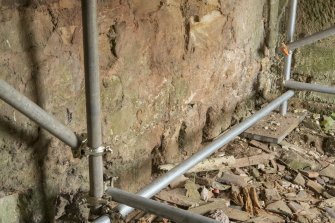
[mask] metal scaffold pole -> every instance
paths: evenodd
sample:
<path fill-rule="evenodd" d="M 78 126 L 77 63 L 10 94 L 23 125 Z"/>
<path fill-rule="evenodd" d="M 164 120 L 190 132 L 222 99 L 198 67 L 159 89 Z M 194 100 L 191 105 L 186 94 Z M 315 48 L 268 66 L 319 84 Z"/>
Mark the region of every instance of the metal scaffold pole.
<path fill-rule="evenodd" d="M 102 145 L 101 113 L 100 102 L 100 86 L 99 67 L 98 44 L 97 19 L 97 4 L 96 0 L 82 0 L 83 41 L 84 49 L 85 80 L 86 100 L 87 123 L 88 139 L 88 146 L 93 153 L 94 154 L 89 155 L 89 170 L 90 188 L 89 195 L 94 198 L 100 199 L 104 193 L 103 180 L 103 164 L 102 153 L 98 153 L 101 149 Z"/>
<path fill-rule="evenodd" d="M 287 30 L 287 41 L 289 42 L 293 42 L 294 34 L 295 31 L 296 15 L 298 0 L 290 0 L 289 14 L 289 18 Z M 284 69 L 283 73 L 284 77 L 284 80 L 289 80 L 290 78 L 291 71 L 292 57 L 292 52 L 290 51 L 287 57 L 285 57 Z M 286 101 L 284 101 L 280 108 L 280 111 L 281 115 L 286 115 L 287 113 L 288 102 Z"/>
<path fill-rule="evenodd" d="M 74 132 L 64 125 L 57 120 L 56 118 L 49 114 L 29 99 L 20 93 L 6 82 L 4 80 L 0 80 L 0 98 L 13 107 L 25 115 L 59 139 L 68 145 L 73 148 L 78 148 L 80 145 L 80 141 Z"/>
<path fill-rule="evenodd" d="M 226 133 L 222 135 L 214 141 L 205 147 L 201 150 L 190 157 L 177 166 L 172 169 L 165 174 L 155 180 L 140 191 L 136 194 L 145 198 L 149 198 L 160 192 L 164 188 L 170 184 L 175 179 L 183 174 L 203 160 L 211 155 L 219 149 L 231 141 L 236 137 L 256 123 L 261 119 L 277 108 L 285 101 L 292 97 L 294 94 L 294 92 L 290 90 L 285 93 L 245 120 L 237 125 L 233 127 Z M 121 215 L 124 216 L 128 215 L 133 209 L 133 208 L 123 205 L 119 205 L 118 209 Z"/>
<path fill-rule="evenodd" d="M 164 204 L 160 203 L 161 202 L 156 201 L 133 194 L 114 188 L 110 188 L 105 192 L 112 197 L 112 199 L 117 202 L 129 205 L 140 210 L 158 215 L 159 216 L 164 217 L 178 223 L 219 223 L 219 221 L 214 220 L 197 214 Z"/>
<path fill-rule="evenodd" d="M 284 86 L 287 88 L 297 90 L 305 90 L 318 92 L 331 94 L 335 94 L 335 87 L 326 86 L 317 84 L 312 84 L 299 82 L 297 81 L 289 80 L 284 82 Z"/>
<path fill-rule="evenodd" d="M 335 35 L 335 26 L 332 27 L 326 30 L 318 32 L 295 41 L 287 44 L 287 49 L 288 51 L 292 51 L 296 49 L 313 43 L 318 41 L 329 37 L 333 35 Z"/>

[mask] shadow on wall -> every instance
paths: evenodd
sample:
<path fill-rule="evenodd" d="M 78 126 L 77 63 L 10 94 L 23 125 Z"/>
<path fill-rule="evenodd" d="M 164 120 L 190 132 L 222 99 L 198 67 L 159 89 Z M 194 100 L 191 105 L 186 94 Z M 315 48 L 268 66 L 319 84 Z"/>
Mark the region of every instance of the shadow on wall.
<path fill-rule="evenodd" d="M 34 135 L 26 129 L 19 125 L 17 126 L 9 119 L 5 115 L 0 118 L 0 123 L 1 129 L 12 136 L 20 142 L 27 145 L 28 149 L 33 150 L 31 157 L 34 157 L 27 162 L 34 163 L 34 170 L 37 177 L 37 182 L 35 182 L 35 188 L 25 188 L 25 190 L 19 197 L 19 205 L 21 217 L 23 222 L 43 222 L 52 213 L 48 213 L 53 209 L 49 207 L 53 199 L 46 196 L 44 185 L 45 178 L 44 163 L 44 159 L 47 154 L 50 141 L 43 129 L 38 128 L 38 134 Z M 30 88 L 34 90 L 33 97 L 38 105 L 43 108 L 43 94 L 41 84 L 42 75 L 39 71 L 39 63 L 37 51 L 35 34 L 33 31 L 32 24 L 34 20 L 34 10 L 31 10 L 31 6 L 38 1 L 5 0 L 0 2 L 3 7 L 18 7 L 19 20 L 18 27 L 12 27 L 18 30 L 20 43 L 21 43 L 26 56 L 25 59 L 27 64 L 29 64 L 31 73 L 31 81 L 27 83 L 32 84 L 35 85 Z M 19 146 L 14 146 L 15 150 L 19 150 Z M 21 160 L 19 160 L 11 163 L 14 165 Z M 28 208 L 34 206 L 37 208 Z M 12 168 L 16 171 L 17 168 Z"/>
<path fill-rule="evenodd" d="M 35 34 L 32 30 L 32 23 L 34 20 L 34 11 L 23 7 L 20 10 L 20 28 L 22 32 L 21 38 L 21 43 L 26 42 L 27 50 L 26 48 L 27 53 L 28 51 L 26 59 L 28 60 L 31 67 L 32 84 L 36 85 L 32 88 L 35 89 L 34 95 L 35 101 L 41 108 L 45 108 L 44 104 L 43 95 L 44 94 L 42 85 L 43 83 L 42 79 L 43 77 L 39 70 L 39 63 L 42 62 L 38 60 L 38 54 L 37 50 Z M 54 209 L 49 207 L 53 204 L 55 198 L 48 197 L 44 187 L 45 183 L 45 179 L 44 160 L 47 154 L 50 141 L 47 136 L 45 131 L 38 126 L 38 135 L 37 139 L 32 146 L 32 148 L 36 154 L 34 162 L 36 163 L 36 169 L 39 173 L 39 182 L 35 182 L 37 186 L 40 191 L 40 207 L 45 207 L 44 212 L 43 218 L 49 219 L 54 214 L 49 212 Z M 22 216 L 27 216 L 30 220 L 33 216 L 29 213 L 22 213 Z M 27 1 L 28 5 L 36 4 L 34 0 Z"/>

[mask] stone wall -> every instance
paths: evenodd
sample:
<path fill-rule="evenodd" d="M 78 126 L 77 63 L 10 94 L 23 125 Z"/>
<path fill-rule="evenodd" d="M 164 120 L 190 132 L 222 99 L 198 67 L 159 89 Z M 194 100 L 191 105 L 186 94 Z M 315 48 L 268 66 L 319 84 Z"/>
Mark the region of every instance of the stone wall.
<path fill-rule="evenodd" d="M 150 0 L 114 1 L 100 0 L 98 17 L 101 83 L 103 138 L 105 144 L 112 146 L 113 152 L 104 157 L 106 184 L 112 177 L 117 176 L 116 186 L 134 192 L 151 180 L 152 167 L 163 162 L 176 162 L 200 149 L 202 144 L 214 138 L 231 125 L 249 114 L 253 107 L 258 75 L 266 68 L 260 64 L 264 59 L 264 55 L 269 4 L 264 0 L 246 0 L 242 1 L 224 0 L 199 0 L 195 1 L 181 0 Z M 0 77 L 79 134 L 86 132 L 81 16 L 80 0 L 20 1 L 2 0 L 0 18 Z M 88 192 L 88 159 L 73 159 L 70 148 L 40 128 L 27 118 L 0 100 L 0 145 L 1 149 L 0 170 L 0 196 L 17 194 L 22 219 L 28 222 L 44 222 L 49 219 L 84 221 L 85 215 L 74 216 L 76 206 L 70 205 L 76 202 L 78 192 Z"/>
<path fill-rule="evenodd" d="M 294 63 L 292 73 L 293 79 L 308 83 L 316 83 L 335 87 L 335 52 L 334 48 L 335 42 L 335 36 L 333 36 L 316 43 L 298 49 L 294 55 Z M 335 2 L 331 0 L 320 1 L 314 0 L 309 1 L 299 1 L 298 6 L 296 31 L 295 40 L 329 28 L 335 25 Z M 305 107 L 309 108 L 328 115 L 332 112 L 334 112 L 335 106 L 334 108 L 335 99 L 334 95 L 312 92 L 299 92 L 298 97 Z"/>

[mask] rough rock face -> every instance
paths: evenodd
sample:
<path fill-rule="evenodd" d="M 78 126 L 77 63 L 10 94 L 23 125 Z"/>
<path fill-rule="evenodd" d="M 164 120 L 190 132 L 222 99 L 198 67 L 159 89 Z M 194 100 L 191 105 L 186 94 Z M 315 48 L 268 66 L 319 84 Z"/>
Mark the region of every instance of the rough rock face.
<path fill-rule="evenodd" d="M 150 181 L 152 166 L 165 161 L 176 162 L 185 155 L 189 155 L 200 149 L 202 143 L 215 137 L 230 126 L 232 121 L 237 121 L 247 113 L 247 100 L 251 97 L 260 67 L 260 53 L 264 45 L 264 9 L 267 4 L 265 0 L 253 0 L 237 1 L 227 0 L 215 1 L 211 0 L 191 1 L 163 0 L 104 1 L 100 0 L 98 14 L 102 111 L 103 135 L 104 143 L 113 147 L 113 153 L 105 155 L 105 180 L 118 175 L 117 186 L 133 192 Z M 0 76 L 21 92 L 78 133 L 82 133 L 86 130 L 81 17 L 80 1 L 66 0 L 40 1 L 12 1 L 2 0 L 1 4 L 0 23 Z M 69 148 L 37 126 L 27 118 L 0 100 L 0 145 L 1 149 L 0 170 L 0 189 L 4 195 L 20 192 L 20 202 L 24 205 L 23 218 L 30 222 L 43 222 L 47 219 L 53 219 L 55 215 L 61 219 L 79 219 L 67 213 L 67 205 L 55 208 L 61 199 L 67 204 L 73 203 L 75 193 L 88 191 L 88 168 L 87 159 L 74 159 Z M 60 194 L 65 195 L 56 202 L 56 197 Z"/>
<path fill-rule="evenodd" d="M 333 47 L 335 43 L 335 36 L 333 36 L 308 46 L 298 49 L 294 57 L 294 61 L 293 77 L 295 80 L 309 83 L 317 83 L 335 87 L 335 51 Z M 299 5 L 297 15 L 296 38 L 297 39 L 329 28 L 335 24 L 335 16 L 334 12 L 335 8 L 335 2 L 331 0 L 326 0 L 321 2 L 316 0 L 310 1 L 299 1 Z M 304 101 L 306 105 L 310 104 L 313 107 L 320 107 L 315 110 L 328 114 L 331 110 L 327 104 L 331 105 L 335 103 L 335 99 L 334 95 L 318 93 L 316 92 L 302 92 L 297 96 Z"/>

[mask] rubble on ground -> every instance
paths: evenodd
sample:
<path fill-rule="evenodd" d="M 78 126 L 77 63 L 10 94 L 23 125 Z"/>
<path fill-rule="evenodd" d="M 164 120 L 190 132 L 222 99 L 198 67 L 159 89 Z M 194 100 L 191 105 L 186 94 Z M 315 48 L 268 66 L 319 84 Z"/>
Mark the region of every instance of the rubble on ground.
<path fill-rule="evenodd" d="M 334 122 L 329 120 L 333 115 L 324 117 L 317 114 L 308 114 L 303 122 L 297 127 L 280 143 L 267 143 L 239 137 L 218 151 L 211 157 L 178 179 L 154 197 L 154 199 L 170 205 L 212 218 L 224 223 L 236 223 L 240 222 L 259 223 L 293 222 L 306 223 L 319 223 L 335 222 L 335 164 Z M 136 215 L 126 222 L 171 222 L 165 219 L 138 211 Z M 172 168 L 177 164 L 166 164 L 159 167 L 163 173 Z"/>

